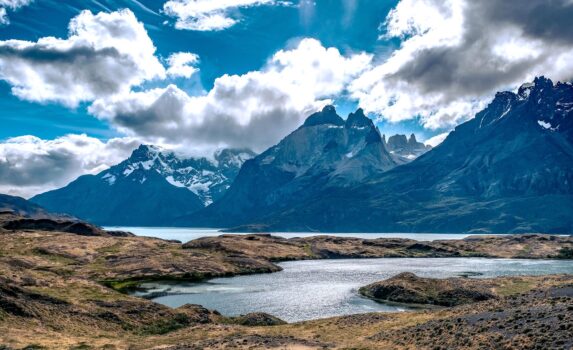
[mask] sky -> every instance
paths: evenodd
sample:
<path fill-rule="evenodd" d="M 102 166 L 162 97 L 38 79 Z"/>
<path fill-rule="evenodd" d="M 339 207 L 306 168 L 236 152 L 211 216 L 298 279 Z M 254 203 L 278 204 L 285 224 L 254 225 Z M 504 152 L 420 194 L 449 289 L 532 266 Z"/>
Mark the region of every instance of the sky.
<path fill-rule="evenodd" d="M 386 135 L 415 133 L 418 139 L 437 145 L 451 130 L 486 106 L 498 90 L 513 90 L 541 74 L 559 82 L 573 79 L 573 4 L 570 0 L 490 1 L 450 0 L 33 0 L 0 0 L 0 192 L 27 197 L 63 186 L 83 174 L 95 174 L 128 157 L 131 151 L 141 143 L 157 144 L 193 155 L 207 155 L 223 147 L 248 148 L 261 152 L 298 127 L 308 115 L 332 103 L 342 116 L 362 107 Z"/>

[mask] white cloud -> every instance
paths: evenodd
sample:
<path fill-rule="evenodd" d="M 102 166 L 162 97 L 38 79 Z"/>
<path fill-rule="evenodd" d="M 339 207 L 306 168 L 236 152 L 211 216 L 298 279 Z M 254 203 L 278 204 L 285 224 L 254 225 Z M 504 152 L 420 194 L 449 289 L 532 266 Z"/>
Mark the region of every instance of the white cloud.
<path fill-rule="evenodd" d="M 0 144 L 0 193 L 4 193 L 27 197 L 49 190 L 62 187 L 84 174 L 95 174 L 125 159 L 140 144 L 137 140 L 130 138 L 116 138 L 105 142 L 83 135 L 68 135 L 52 140 L 43 140 L 33 136 L 24 136 L 8 139 Z"/>
<path fill-rule="evenodd" d="M 449 128 L 473 116 L 497 91 L 516 87 L 538 75 L 546 75 L 555 80 L 567 80 L 573 78 L 573 31 L 569 22 L 573 15 L 573 3 L 568 0 L 547 1 L 543 0 L 520 1 L 516 0 L 499 1 L 439 0 L 401 0 L 390 13 L 382 27 L 385 31 L 380 39 L 399 38 L 403 40 L 401 46 L 387 59 L 358 78 L 349 89 L 365 110 L 376 113 L 388 120 L 396 122 L 420 116 L 424 126 L 432 129 Z"/>
<path fill-rule="evenodd" d="M 13 11 L 17 10 L 22 7 L 29 5 L 34 0 L 0 0 L 0 25 L 7 25 L 11 22 L 10 21 L 7 14 L 7 8 Z"/>
<path fill-rule="evenodd" d="M 7 12 L 5 8 L 0 8 L 0 25 L 6 25 L 10 23 L 9 20 L 8 15 L 7 17 Z"/>
<path fill-rule="evenodd" d="M 425 145 L 429 145 L 430 146 L 435 147 L 440 144 L 446 139 L 450 132 L 445 132 L 432 137 L 428 139 L 424 142 Z"/>
<path fill-rule="evenodd" d="M 200 31 L 216 31 L 226 29 L 236 24 L 238 20 L 234 14 L 238 9 L 248 7 L 266 5 L 282 4 L 284 2 L 272 0 L 169 0 L 164 5 L 164 12 L 168 15 L 176 18 L 175 28 L 182 29 Z"/>
<path fill-rule="evenodd" d="M 40 102 L 58 102 L 70 107 L 76 107 L 79 103 L 113 95 L 128 93 L 132 87 L 155 78 L 165 78 L 166 70 L 155 55 L 156 50 L 143 25 L 130 10 L 122 10 L 118 12 L 93 14 L 89 11 L 84 11 L 70 21 L 68 39 L 45 37 L 35 42 L 16 40 L 0 41 L 0 78 L 12 85 L 13 94 L 25 100 Z"/>
<path fill-rule="evenodd" d="M 195 54 L 186 52 L 179 52 L 171 55 L 167 60 L 169 67 L 167 70 L 167 75 L 174 77 L 182 77 L 189 78 L 199 70 L 195 66 L 199 61 L 199 56 Z"/>
<path fill-rule="evenodd" d="M 150 142 L 169 143 L 185 143 L 192 147 L 248 147 L 259 151 L 273 144 L 300 125 L 304 118 L 330 101 L 332 97 L 342 95 L 347 84 L 369 66 L 372 56 L 365 54 L 356 54 L 345 57 L 336 48 L 325 48 L 315 39 L 304 39 L 294 48 L 277 52 L 261 70 L 239 75 L 225 75 L 215 80 L 213 89 L 201 96 L 191 96 L 173 85 L 166 88 L 120 95 L 95 101 L 89 110 L 92 114 L 109 121 L 127 135 L 136 135 Z"/>

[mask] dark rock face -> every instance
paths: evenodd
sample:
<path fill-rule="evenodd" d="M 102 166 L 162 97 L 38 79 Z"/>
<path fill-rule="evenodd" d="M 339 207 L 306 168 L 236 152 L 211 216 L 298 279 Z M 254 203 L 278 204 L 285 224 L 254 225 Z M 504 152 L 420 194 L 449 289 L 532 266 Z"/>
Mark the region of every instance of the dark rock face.
<path fill-rule="evenodd" d="M 260 155 L 246 162 L 228 192 L 217 202 L 196 214 L 177 221 L 178 225 L 197 225 L 215 227 L 230 226 L 256 222 L 271 213 L 282 210 L 289 210 L 295 202 L 314 199 L 321 192 L 327 193 L 333 189 L 349 187 L 376 177 L 397 165 L 396 161 L 386 150 L 380 134 L 372 121 L 360 110 L 350 115 L 346 121 L 339 117 L 332 106 L 327 106 L 321 112 L 311 115 L 303 125 L 280 142 Z"/>
<path fill-rule="evenodd" d="M 171 152 L 164 151 L 157 147 L 143 145 L 134 151 L 129 159 L 97 175 L 82 176 L 64 188 L 34 196 L 31 200 L 53 211 L 69 213 L 82 219 L 101 225 L 133 225 L 137 226 L 170 225 L 175 218 L 200 210 L 224 194 L 236 176 L 243 162 L 255 154 L 246 150 L 224 150 L 216 154 L 214 161 L 203 158 L 183 158 Z"/>
<path fill-rule="evenodd" d="M 526 232 L 569 233 L 573 231 L 573 137 L 573 85 L 560 83 L 554 84 L 546 78 L 537 78 L 534 83 L 523 86 L 518 94 L 510 92 L 498 93 L 490 105 L 469 121 L 457 127 L 442 144 L 411 162 L 381 174 L 369 181 L 362 181 L 354 186 L 323 189 L 279 211 L 267 212 L 265 219 L 246 218 L 245 224 L 256 223 L 270 231 L 303 229 L 336 232 L 461 232 L 522 233 Z M 245 190 L 245 197 L 249 197 L 251 191 Z"/>

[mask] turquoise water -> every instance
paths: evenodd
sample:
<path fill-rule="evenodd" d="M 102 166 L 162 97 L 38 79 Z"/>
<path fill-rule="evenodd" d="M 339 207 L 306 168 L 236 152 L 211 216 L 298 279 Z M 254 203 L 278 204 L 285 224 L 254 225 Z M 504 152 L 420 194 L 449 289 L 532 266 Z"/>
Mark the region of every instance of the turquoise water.
<path fill-rule="evenodd" d="M 374 312 L 399 312 L 407 309 L 403 306 L 381 304 L 362 297 L 357 292 L 358 288 L 367 284 L 385 279 L 405 271 L 413 272 L 420 276 L 440 278 L 458 276 L 469 272 L 478 273 L 480 277 L 489 277 L 513 275 L 537 275 L 559 273 L 573 273 L 573 261 L 557 260 L 495 259 L 473 258 L 426 258 L 422 259 L 402 258 L 390 258 L 386 259 L 354 259 L 299 261 L 280 263 L 284 270 L 276 273 L 213 279 L 206 283 L 150 283 L 143 286 L 149 290 L 135 293 L 140 296 L 162 295 L 151 299 L 157 302 L 172 307 L 177 307 L 187 303 L 199 304 L 227 315 L 232 316 L 258 311 L 269 313 L 291 322 L 351 314 Z"/>
<path fill-rule="evenodd" d="M 169 240 L 178 240 L 184 243 L 202 237 L 217 236 L 223 234 L 217 229 L 176 228 L 164 227 L 105 227 L 109 230 L 116 230 L 129 231 L 139 236 L 156 237 Z M 412 233 L 329 233 L 320 233 L 323 235 L 332 235 L 344 237 L 371 238 L 407 238 L 425 241 L 448 239 L 462 239 L 471 235 L 467 234 L 443 234 L 421 233 L 412 234 Z M 321 234 L 309 232 L 280 232 L 272 234 L 286 238 L 316 236 Z"/>

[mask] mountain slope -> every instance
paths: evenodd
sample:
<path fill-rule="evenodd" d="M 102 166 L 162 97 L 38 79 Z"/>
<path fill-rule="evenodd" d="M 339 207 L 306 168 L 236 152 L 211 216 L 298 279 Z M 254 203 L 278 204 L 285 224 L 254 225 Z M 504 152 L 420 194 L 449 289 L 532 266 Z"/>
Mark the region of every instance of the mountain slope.
<path fill-rule="evenodd" d="M 96 175 L 84 175 L 63 188 L 38 195 L 30 200 L 53 211 L 69 213 L 82 219 L 102 225 L 134 225 L 141 226 L 170 225 L 173 219 L 197 211 L 221 196 L 227 190 L 245 159 L 254 155 L 249 151 L 226 150 L 216 153 L 214 161 L 203 158 L 184 158 L 154 146 L 142 145 L 125 161 Z"/>
<path fill-rule="evenodd" d="M 318 193 L 332 188 L 352 186 L 365 180 L 379 175 L 398 164 L 385 148 L 381 135 L 371 120 L 366 117 L 362 110 L 350 114 L 346 121 L 336 114 L 334 107 L 328 105 L 323 110 L 308 117 L 303 125 L 285 138 L 280 143 L 245 163 L 235 181 L 223 198 L 196 215 L 178 220 L 179 225 L 229 226 L 257 219 L 260 215 L 272 211 L 286 209 L 299 201 L 313 198 Z"/>
<path fill-rule="evenodd" d="M 0 194 L 0 213 L 12 214 L 18 216 L 32 218 L 47 218 L 53 215 L 49 213 L 45 209 L 38 205 L 26 200 L 26 199 L 19 197 L 2 194 Z"/>
<path fill-rule="evenodd" d="M 537 78 L 534 83 L 522 86 L 517 94 L 509 92 L 498 93 L 490 105 L 473 119 L 457 127 L 442 144 L 410 163 L 393 169 L 370 181 L 350 188 L 339 188 L 318 193 L 283 210 L 268 211 L 261 217 L 248 223 L 270 230 L 298 230 L 303 228 L 324 231 L 433 232 L 536 232 L 569 233 L 573 230 L 573 85 L 560 83 L 554 85 L 549 79 Z"/>

